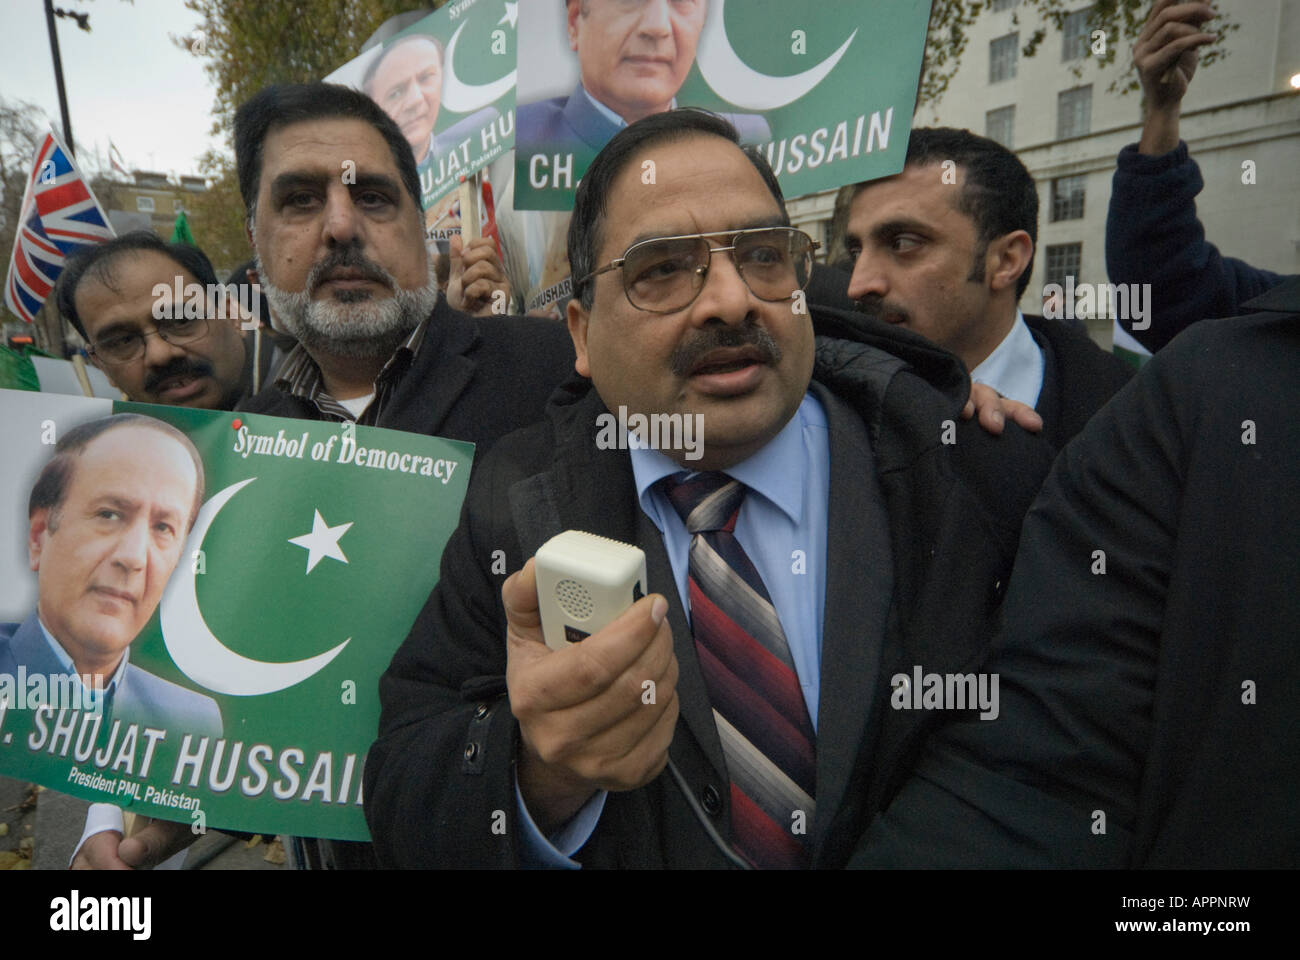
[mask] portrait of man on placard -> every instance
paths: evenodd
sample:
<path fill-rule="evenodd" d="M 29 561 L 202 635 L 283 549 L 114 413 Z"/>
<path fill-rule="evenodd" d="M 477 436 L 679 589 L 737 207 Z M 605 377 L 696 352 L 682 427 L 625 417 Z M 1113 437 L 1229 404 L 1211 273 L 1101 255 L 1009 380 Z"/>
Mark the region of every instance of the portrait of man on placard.
<path fill-rule="evenodd" d="M 197 735 L 221 736 L 222 720 L 216 701 L 151 673 L 130 662 L 130 647 L 155 614 L 167 582 L 180 560 L 203 499 L 205 474 L 199 453 L 185 434 L 163 421 L 137 414 L 119 414 L 82 423 L 63 434 L 33 484 L 28 504 L 27 551 L 29 565 L 37 580 L 37 606 L 22 622 L 0 623 L 0 675 L 44 675 L 51 691 L 60 677 L 85 687 L 83 702 L 104 710 L 104 730 L 116 720 Z"/>
<path fill-rule="evenodd" d="M 594 156 L 618 130 L 643 117 L 681 106 L 675 101 L 695 59 L 697 47 L 709 10 L 708 0 L 563 0 L 567 43 L 577 62 L 580 80 L 568 94 L 524 103 L 528 91 L 521 85 L 517 141 L 522 154 L 540 147 Z M 724 114 L 746 143 L 763 141 L 771 135 L 766 119 L 756 114 Z"/>
<path fill-rule="evenodd" d="M 447 175 L 446 159 L 462 142 L 493 122 L 499 114 L 495 108 L 484 107 L 435 134 L 441 104 L 444 74 L 444 49 L 440 40 L 431 34 L 410 34 L 392 41 L 368 66 L 361 82 L 362 90 L 384 109 L 398 125 L 412 148 L 422 179 L 428 171 L 433 171 L 435 180 L 442 181 Z"/>

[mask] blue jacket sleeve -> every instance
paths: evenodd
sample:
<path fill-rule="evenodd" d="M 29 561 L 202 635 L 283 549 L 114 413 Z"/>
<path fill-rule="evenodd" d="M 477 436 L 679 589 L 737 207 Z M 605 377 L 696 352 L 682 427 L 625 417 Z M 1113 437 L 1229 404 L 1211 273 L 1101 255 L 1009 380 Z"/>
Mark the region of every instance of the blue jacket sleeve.
<path fill-rule="evenodd" d="M 1121 149 L 1114 177 L 1106 228 L 1106 266 L 1111 283 L 1151 283 L 1149 327 L 1135 331 L 1129 321 L 1120 322 L 1147 349 L 1155 353 L 1189 325 L 1201 319 L 1234 316 L 1242 312 L 1239 306 L 1285 279 L 1282 275 L 1253 267 L 1237 259 L 1222 256 L 1209 241 L 1196 215 L 1195 198 L 1204 187 L 1203 178 L 1184 141 L 1170 153 L 1155 157 L 1140 154 L 1135 143 Z"/>

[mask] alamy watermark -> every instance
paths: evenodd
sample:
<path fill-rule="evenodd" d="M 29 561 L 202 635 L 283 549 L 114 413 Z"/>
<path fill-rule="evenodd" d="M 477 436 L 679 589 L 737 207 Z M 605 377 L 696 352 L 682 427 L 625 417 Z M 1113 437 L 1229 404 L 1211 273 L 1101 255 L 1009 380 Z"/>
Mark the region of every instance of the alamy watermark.
<path fill-rule="evenodd" d="M 1066 276 L 1064 286 L 1053 282 L 1043 287 L 1043 316 L 1048 319 L 1081 319 L 1093 317 L 1114 319 L 1124 322 L 1130 330 L 1141 331 L 1149 329 L 1151 313 L 1151 283 L 1109 284 L 1075 283 L 1074 276 Z"/>
<path fill-rule="evenodd" d="M 634 413 L 629 415 L 625 406 L 619 405 L 617 417 L 607 411 L 596 418 L 597 429 L 596 446 L 600 450 L 650 449 L 665 451 L 684 451 L 685 460 L 699 460 L 703 455 L 704 414 L 658 413 L 650 414 Z"/>
<path fill-rule="evenodd" d="M 67 897 L 56 897 L 50 901 L 51 914 L 49 923 L 51 931 L 66 932 L 95 931 L 121 931 L 130 932 L 134 940 L 148 940 L 151 935 L 151 896 L 83 896 L 74 888 Z"/>
<path fill-rule="evenodd" d="M 241 329 L 254 330 L 260 325 L 261 291 L 259 283 L 217 284 L 182 283 L 182 277 L 176 276 L 172 284 L 160 282 L 154 285 L 151 292 L 153 298 L 152 315 L 153 320 L 170 319 L 236 319 L 241 321 Z"/>
<path fill-rule="evenodd" d="M 106 679 L 101 675 L 65 673 L 49 674 L 41 672 L 28 672 L 25 664 L 19 664 L 15 674 L 0 673 L 0 719 L 6 709 L 34 710 L 46 705 L 57 710 L 68 709 L 93 713 L 102 712 L 102 692 Z"/>
<path fill-rule="evenodd" d="M 924 673 L 921 665 L 915 665 L 911 675 L 904 673 L 894 674 L 891 679 L 891 706 L 897 710 L 980 710 L 980 720 L 995 720 L 999 714 L 999 675 L 995 673 L 980 673 L 954 674 Z"/>

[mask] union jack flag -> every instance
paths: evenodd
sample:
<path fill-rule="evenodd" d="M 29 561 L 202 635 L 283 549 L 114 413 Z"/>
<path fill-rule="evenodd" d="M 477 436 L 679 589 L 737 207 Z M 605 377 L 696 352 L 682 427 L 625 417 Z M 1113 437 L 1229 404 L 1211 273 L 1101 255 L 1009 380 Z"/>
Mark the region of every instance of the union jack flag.
<path fill-rule="evenodd" d="M 107 217 L 64 146 L 53 133 L 48 133 L 37 149 L 31 174 L 27 183 L 5 287 L 5 302 L 10 310 L 30 323 L 52 290 L 69 256 L 81 248 L 108 240 L 115 236 Z"/>

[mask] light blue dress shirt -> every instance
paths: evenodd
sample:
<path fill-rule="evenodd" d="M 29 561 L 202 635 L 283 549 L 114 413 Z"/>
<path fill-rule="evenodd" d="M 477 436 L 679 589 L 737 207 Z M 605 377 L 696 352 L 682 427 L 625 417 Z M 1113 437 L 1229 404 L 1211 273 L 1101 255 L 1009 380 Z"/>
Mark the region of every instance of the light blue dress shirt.
<path fill-rule="evenodd" d="M 814 729 L 817 724 L 827 554 L 830 469 L 829 437 L 825 411 L 812 394 L 806 394 L 793 419 L 761 450 L 724 472 L 748 486 L 734 532 L 764 582 L 783 628 Z M 688 578 L 690 535 L 657 483 L 665 477 L 683 472 L 684 467 L 659 451 L 628 447 L 641 509 L 661 532 L 674 575 L 677 596 L 689 623 Z M 570 858 L 591 837 L 607 795 L 599 791 L 568 823 L 548 839 L 542 835 L 528 813 L 516 783 L 517 808 L 522 829 L 521 860 L 525 866 L 576 869 L 579 865 Z M 649 590 L 673 596 L 660 585 L 648 584 Z"/>
<path fill-rule="evenodd" d="M 994 351 L 969 373 L 972 381 L 989 385 L 1004 396 L 1032 407 L 1036 406 L 1041 391 L 1044 374 L 1044 362 L 1042 352 L 1025 322 L 1021 311 L 1017 310 L 1016 319 L 1011 329 Z"/>

